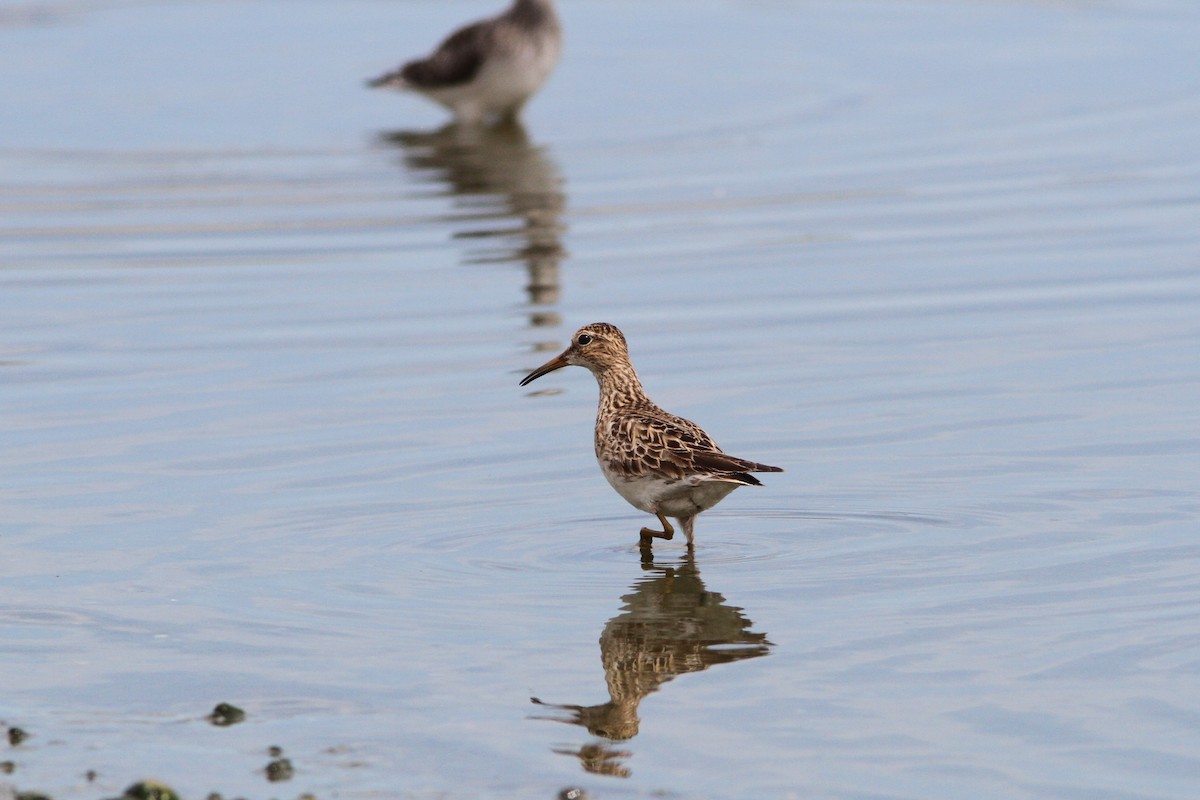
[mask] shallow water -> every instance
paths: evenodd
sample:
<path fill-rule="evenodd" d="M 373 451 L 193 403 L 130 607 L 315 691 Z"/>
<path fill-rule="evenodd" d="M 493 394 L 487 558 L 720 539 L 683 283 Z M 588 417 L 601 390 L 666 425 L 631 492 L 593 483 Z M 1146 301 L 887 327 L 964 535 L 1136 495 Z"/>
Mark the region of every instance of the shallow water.
<path fill-rule="evenodd" d="M 143 777 L 160 777 L 186 796 L 549 797 L 577 785 L 594 797 L 1193 798 L 1200 779 L 1200 358 L 1200 8 L 1180 2 L 563 3 L 568 57 L 519 127 L 479 135 L 444 129 L 438 108 L 360 89 L 361 81 L 494 3 L 301 2 L 0 3 L 0 411 L 5 419 L 0 494 L 0 721 L 30 731 L 0 785 L 67 798 L 109 797 Z M 695 559 L 670 542 L 643 563 L 635 532 L 647 520 L 608 489 L 590 454 L 595 383 L 579 369 L 516 386 L 584 321 L 620 323 L 652 397 L 704 425 L 730 452 L 786 467 L 699 518 Z M 271 785 L 263 772 L 275 744 L 297 765 L 291 782 Z M 203 718 L 221 700 L 247 709 L 246 723 L 217 729 Z"/>

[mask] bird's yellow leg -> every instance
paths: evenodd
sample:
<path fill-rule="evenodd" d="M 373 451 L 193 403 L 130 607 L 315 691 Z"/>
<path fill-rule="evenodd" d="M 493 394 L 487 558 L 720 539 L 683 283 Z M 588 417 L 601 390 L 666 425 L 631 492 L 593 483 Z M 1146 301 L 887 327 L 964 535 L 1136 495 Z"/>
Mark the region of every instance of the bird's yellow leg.
<path fill-rule="evenodd" d="M 666 518 L 660 511 L 655 514 L 663 527 L 663 531 L 657 531 L 645 527 L 641 529 L 641 539 L 643 543 L 649 543 L 652 538 L 659 538 L 667 540 L 671 540 L 674 534 L 674 529 Z"/>

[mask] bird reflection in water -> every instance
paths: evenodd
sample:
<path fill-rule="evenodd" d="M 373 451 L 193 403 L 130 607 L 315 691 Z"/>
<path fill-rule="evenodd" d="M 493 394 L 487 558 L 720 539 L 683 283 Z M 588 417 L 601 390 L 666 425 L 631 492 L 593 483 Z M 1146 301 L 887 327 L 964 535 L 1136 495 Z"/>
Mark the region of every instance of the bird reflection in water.
<path fill-rule="evenodd" d="M 613 742 L 631 740 L 639 731 L 638 707 L 641 700 L 678 675 L 702 671 L 712 666 L 767 655 L 771 646 L 764 633 L 751 632 L 752 623 L 739 608 L 726 604 L 723 595 L 707 590 L 691 555 L 672 565 L 654 563 L 648 556 L 643 562 L 644 575 L 623 598 L 622 612 L 608 621 L 600 636 L 601 657 L 610 701 L 592 706 L 547 703 L 531 697 L 533 703 L 560 713 L 536 718 L 581 725 L 599 739 L 576 749 L 558 748 L 553 752 L 577 756 L 587 772 L 627 778 L 631 771 L 624 763 L 633 753 L 613 746 Z"/>
<path fill-rule="evenodd" d="M 483 241 L 485 245 L 468 252 L 464 264 L 524 263 L 528 273 L 527 293 L 532 327 L 558 327 L 561 318 L 552 309 L 559 300 L 559 264 L 565 254 L 561 239 L 566 198 L 563 175 L 543 147 L 533 144 L 520 121 L 510 120 L 491 126 L 451 124 L 433 131 L 398 131 L 382 135 L 385 142 L 403 149 L 406 166 L 428 183 L 446 185 L 454 199 L 455 210 L 443 219 L 455 226 L 454 239 Z"/>

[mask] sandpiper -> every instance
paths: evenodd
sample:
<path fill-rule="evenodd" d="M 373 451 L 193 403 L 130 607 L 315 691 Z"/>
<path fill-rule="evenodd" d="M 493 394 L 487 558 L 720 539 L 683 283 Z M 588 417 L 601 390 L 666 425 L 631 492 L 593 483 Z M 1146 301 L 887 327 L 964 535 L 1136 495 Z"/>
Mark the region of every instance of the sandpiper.
<path fill-rule="evenodd" d="M 627 342 L 619 329 L 609 323 L 594 323 L 580 328 L 565 351 L 524 377 L 521 387 L 564 366 L 575 365 L 589 369 L 598 381 L 600 392 L 595 431 L 595 452 L 603 474 L 616 491 L 634 507 L 656 516 L 664 529 L 641 528 L 641 543 L 646 547 L 656 538 L 671 539 L 675 532 L 667 517 L 677 518 L 687 537 L 689 550 L 694 547 L 693 529 L 695 516 L 716 504 L 740 485 L 761 485 L 752 472 L 783 472 L 781 468 L 726 455 L 697 424 L 662 410 L 647 397 L 628 355 Z"/>
<path fill-rule="evenodd" d="M 560 57 L 562 33 L 553 0 L 516 0 L 510 8 L 498 16 L 471 24 L 458 30 L 445 39 L 429 57 L 409 62 L 368 82 L 369 87 L 389 87 L 415 91 L 450 109 L 458 122 L 475 123 L 495 118 L 515 118 L 529 99 L 551 74 Z"/>

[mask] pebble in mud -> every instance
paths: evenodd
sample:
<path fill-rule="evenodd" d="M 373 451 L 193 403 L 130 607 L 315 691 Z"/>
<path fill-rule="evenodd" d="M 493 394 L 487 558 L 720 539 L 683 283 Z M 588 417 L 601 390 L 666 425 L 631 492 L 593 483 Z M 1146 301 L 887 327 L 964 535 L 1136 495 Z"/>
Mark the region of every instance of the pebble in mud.
<path fill-rule="evenodd" d="M 178 794 L 169 787 L 156 781 L 148 780 L 132 784 L 126 788 L 124 794 L 116 800 L 180 800 Z"/>
<path fill-rule="evenodd" d="M 289 759 L 283 756 L 283 749 L 277 746 L 273 746 L 268 749 L 268 754 L 274 759 L 265 767 L 265 771 L 268 781 L 275 782 L 285 781 L 289 780 L 293 777 L 294 771 L 293 765 Z"/>
<path fill-rule="evenodd" d="M 288 758 L 280 758 L 269 763 L 265 768 L 267 779 L 272 782 L 277 782 L 289 780 L 293 777 L 294 769 L 292 764 Z"/>
<path fill-rule="evenodd" d="M 216 705 L 208 717 L 209 720 L 213 725 L 222 727 L 229 726 L 242 722 L 245 718 L 245 712 L 241 709 L 228 703 L 223 702 Z"/>

